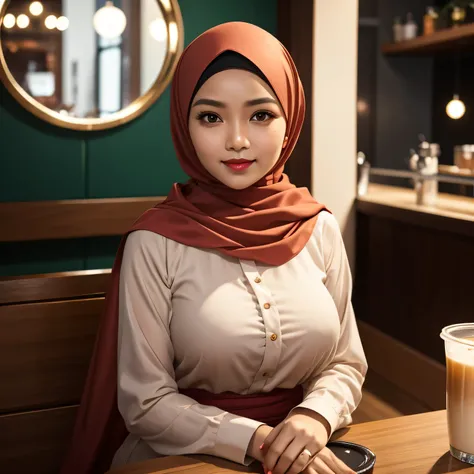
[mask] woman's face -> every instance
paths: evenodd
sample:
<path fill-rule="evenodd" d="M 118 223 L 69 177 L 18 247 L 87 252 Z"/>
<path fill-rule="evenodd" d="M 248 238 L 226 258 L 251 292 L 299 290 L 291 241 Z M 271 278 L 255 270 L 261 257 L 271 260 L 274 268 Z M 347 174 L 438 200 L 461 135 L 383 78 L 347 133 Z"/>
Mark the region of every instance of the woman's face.
<path fill-rule="evenodd" d="M 251 186 L 269 173 L 279 159 L 285 139 L 286 121 L 281 105 L 270 87 L 257 76 L 245 70 L 231 69 L 216 73 L 206 81 L 194 97 L 189 116 L 189 130 L 193 144 L 199 159 L 208 172 L 221 182 L 231 188 L 240 190 Z"/>

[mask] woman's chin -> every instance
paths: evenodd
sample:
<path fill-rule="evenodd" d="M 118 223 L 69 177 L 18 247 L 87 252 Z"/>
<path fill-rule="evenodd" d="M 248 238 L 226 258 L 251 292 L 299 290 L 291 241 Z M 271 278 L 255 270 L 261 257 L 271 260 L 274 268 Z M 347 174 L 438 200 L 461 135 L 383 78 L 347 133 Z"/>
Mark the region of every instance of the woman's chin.
<path fill-rule="evenodd" d="M 221 176 L 220 181 L 227 186 L 233 189 L 238 190 L 242 190 L 247 188 L 251 186 L 258 181 L 262 177 L 253 172 L 248 172 L 234 173 L 230 172 L 232 173 L 227 173 L 223 176 Z"/>

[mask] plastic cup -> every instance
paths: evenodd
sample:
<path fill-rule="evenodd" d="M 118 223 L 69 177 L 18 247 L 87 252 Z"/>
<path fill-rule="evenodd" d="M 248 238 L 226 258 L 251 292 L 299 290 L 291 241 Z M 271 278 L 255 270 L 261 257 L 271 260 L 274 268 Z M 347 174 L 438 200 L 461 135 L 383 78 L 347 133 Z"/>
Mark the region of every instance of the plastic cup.
<path fill-rule="evenodd" d="M 447 371 L 446 397 L 447 415 L 450 449 L 452 456 L 466 463 L 474 464 L 474 323 L 463 323 L 448 326 L 442 329 L 441 337 L 445 342 L 446 365 Z"/>

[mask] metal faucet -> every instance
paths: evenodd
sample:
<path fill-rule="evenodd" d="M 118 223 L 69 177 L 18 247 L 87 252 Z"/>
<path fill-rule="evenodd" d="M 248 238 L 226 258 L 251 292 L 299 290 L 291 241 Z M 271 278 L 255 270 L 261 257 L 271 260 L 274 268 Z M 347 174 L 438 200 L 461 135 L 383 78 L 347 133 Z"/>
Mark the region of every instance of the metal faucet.
<path fill-rule="evenodd" d="M 360 196 L 366 195 L 368 190 L 368 186 L 370 181 L 370 170 L 371 166 L 369 162 L 367 161 L 366 156 L 363 152 L 358 152 L 357 154 L 358 174 L 358 178 L 357 195 Z"/>
<path fill-rule="evenodd" d="M 438 180 L 428 179 L 420 179 L 425 176 L 434 177 L 438 176 L 438 158 L 440 154 L 440 148 L 438 144 L 434 143 L 429 143 L 421 133 L 419 136 L 420 141 L 417 154 L 412 148 L 410 151 L 409 168 L 413 171 L 417 172 L 419 176 L 413 180 L 416 197 L 416 203 L 420 205 L 435 205 L 438 194 Z"/>

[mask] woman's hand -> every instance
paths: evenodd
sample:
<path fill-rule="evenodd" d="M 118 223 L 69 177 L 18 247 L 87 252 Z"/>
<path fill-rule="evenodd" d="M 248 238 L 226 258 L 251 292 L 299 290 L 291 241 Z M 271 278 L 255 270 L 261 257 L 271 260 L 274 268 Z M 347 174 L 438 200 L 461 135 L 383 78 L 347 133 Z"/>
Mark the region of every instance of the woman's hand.
<path fill-rule="evenodd" d="M 270 433 L 272 432 L 273 428 L 265 424 L 260 426 L 254 433 L 249 443 L 247 450 L 247 455 L 252 457 L 258 461 L 263 462 L 263 456 L 261 448 L 260 448 Z"/>
<path fill-rule="evenodd" d="M 333 452 L 326 447 L 318 453 L 311 463 L 307 466 L 303 472 L 303 474 L 355 474 L 355 472 L 339 459 L 335 456 Z"/>
<path fill-rule="evenodd" d="M 303 471 L 314 456 L 318 453 L 326 446 L 330 433 L 330 427 L 328 422 L 320 415 L 310 410 L 304 409 L 296 409 L 284 421 L 274 428 L 265 440 L 262 450 L 264 460 L 263 464 L 266 474 L 297 474 Z"/>

